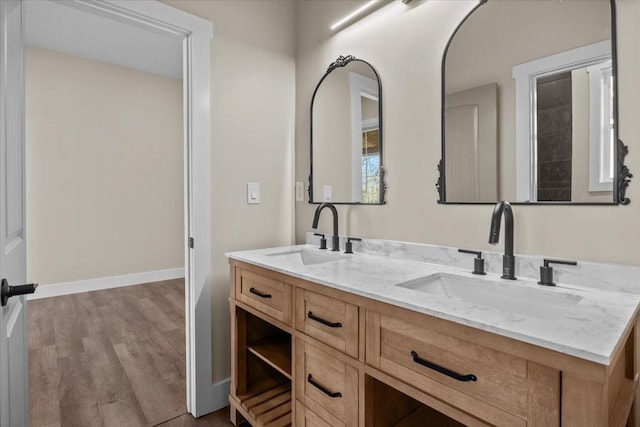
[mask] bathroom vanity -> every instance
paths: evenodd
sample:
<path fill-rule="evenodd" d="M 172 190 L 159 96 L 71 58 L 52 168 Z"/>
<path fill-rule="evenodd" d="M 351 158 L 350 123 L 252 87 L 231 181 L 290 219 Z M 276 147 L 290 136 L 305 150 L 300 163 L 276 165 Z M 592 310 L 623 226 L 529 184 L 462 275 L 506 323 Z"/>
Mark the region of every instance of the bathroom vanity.
<path fill-rule="evenodd" d="M 559 270 L 557 287 L 539 287 L 526 263 L 535 261 L 519 259 L 517 281 L 502 280 L 496 272 L 498 254 L 487 254 L 488 276 L 473 276 L 467 268 L 472 260 L 452 249 L 415 244 L 412 250 L 389 243 L 396 252 L 381 247 L 381 242 L 363 241 L 354 255 L 324 251 L 309 245 L 229 253 L 231 272 L 230 290 L 232 371 L 230 397 L 232 423 L 237 425 L 245 420 L 255 426 L 487 426 L 635 426 L 635 398 L 638 381 L 636 361 L 636 325 L 640 298 L 637 294 L 562 283 L 572 277 Z"/>

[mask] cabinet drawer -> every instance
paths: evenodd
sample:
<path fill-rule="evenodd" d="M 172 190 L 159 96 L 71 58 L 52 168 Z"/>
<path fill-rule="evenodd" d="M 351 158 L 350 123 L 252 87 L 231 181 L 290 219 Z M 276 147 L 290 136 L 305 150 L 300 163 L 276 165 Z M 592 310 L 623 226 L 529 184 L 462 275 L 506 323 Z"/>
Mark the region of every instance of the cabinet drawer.
<path fill-rule="evenodd" d="M 296 401 L 296 420 L 295 427 L 335 427 L 307 408 L 299 401 Z M 344 424 L 340 423 L 341 427 L 344 427 Z"/>
<path fill-rule="evenodd" d="M 488 348 L 452 335 L 438 332 L 437 325 L 429 325 L 429 316 L 423 316 L 425 322 L 413 323 L 383 314 L 367 312 L 367 347 L 366 362 L 402 380 L 469 413 L 480 414 L 482 418 L 496 425 L 527 425 L 530 397 L 530 387 L 526 360 Z"/>
<path fill-rule="evenodd" d="M 291 324 L 291 312 L 292 290 L 291 285 L 242 268 L 236 268 L 236 299 L 286 324 Z"/>
<path fill-rule="evenodd" d="M 358 337 L 359 326 L 358 307 L 354 305 L 336 299 L 311 292 L 298 288 L 296 299 L 296 325 L 297 329 L 318 340 L 349 355 L 354 358 L 358 358 Z"/>
<path fill-rule="evenodd" d="M 342 361 L 333 357 L 316 347 L 298 338 L 295 346 L 296 360 L 296 373 L 295 377 L 297 397 L 303 405 L 320 415 L 333 426 L 337 425 L 356 426 L 358 415 L 358 370 Z"/>

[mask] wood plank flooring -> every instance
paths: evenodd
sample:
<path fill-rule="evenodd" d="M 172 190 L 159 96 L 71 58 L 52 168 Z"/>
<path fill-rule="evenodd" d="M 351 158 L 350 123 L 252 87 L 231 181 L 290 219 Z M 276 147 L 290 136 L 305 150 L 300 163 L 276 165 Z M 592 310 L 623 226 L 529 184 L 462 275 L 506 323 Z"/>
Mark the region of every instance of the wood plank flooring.
<path fill-rule="evenodd" d="M 228 409 L 197 420 L 186 413 L 185 366 L 184 280 L 180 279 L 29 301 L 28 310 L 29 345 L 30 417 L 32 427 L 75 426 L 121 427 L 156 426 L 229 426 Z"/>

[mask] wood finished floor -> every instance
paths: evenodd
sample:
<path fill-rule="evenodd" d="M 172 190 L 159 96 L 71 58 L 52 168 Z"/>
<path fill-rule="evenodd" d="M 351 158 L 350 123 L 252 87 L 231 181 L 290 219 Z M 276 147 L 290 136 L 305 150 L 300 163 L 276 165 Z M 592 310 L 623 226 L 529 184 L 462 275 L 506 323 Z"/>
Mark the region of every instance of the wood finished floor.
<path fill-rule="evenodd" d="M 33 427 L 146 426 L 230 426 L 228 408 L 197 420 L 185 412 L 185 348 L 184 281 L 180 279 L 29 301 L 28 307 L 29 349 L 30 420 Z"/>

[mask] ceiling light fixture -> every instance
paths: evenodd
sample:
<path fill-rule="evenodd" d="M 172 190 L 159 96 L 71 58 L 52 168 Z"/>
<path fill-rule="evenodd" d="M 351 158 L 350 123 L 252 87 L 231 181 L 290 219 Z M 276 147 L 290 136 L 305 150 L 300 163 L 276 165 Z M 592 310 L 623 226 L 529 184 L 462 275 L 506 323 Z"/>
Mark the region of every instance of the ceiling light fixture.
<path fill-rule="evenodd" d="M 331 25 L 330 29 L 333 30 L 337 28 L 346 22 L 357 16 L 361 14 L 372 6 L 380 0 L 371 0 L 359 8 L 350 13 L 346 16 L 337 22 Z"/>

